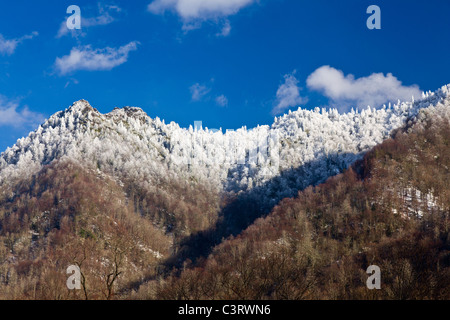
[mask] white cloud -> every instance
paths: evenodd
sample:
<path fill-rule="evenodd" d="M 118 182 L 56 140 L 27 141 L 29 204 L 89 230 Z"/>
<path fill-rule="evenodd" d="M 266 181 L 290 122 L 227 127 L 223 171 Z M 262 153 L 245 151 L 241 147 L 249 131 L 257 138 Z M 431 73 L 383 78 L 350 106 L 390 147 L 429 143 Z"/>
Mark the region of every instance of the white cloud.
<path fill-rule="evenodd" d="M 148 11 L 156 14 L 160 14 L 167 10 L 175 10 L 184 20 L 207 19 L 232 15 L 237 13 L 242 8 L 256 1 L 254 0 L 155 0 L 148 5 Z"/>
<path fill-rule="evenodd" d="M 119 6 L 115 5 L 108 5 L 102 9 L 102 7 L 100 7 L 100 12 L 102 12 L 102 10 L 107 10 L 111 11 L 122 12 L 123 10 Z"/>
<path fill-rule="evenodd" d="M 203 85 L 200 85 L 198 82 L 190 87 L 191 97 L 192 95 L 192 101 L 199 101 L 211 91 L 211 89 Z"/>
<path fill-rule="evenodd" d="M 220 36 L 225 37 L 229 35 L 231 31 L 231 26 L 229 20 L 226 20 L 224 23 L 223 28 L 222 26 L 221 32 L 217 33 L 216 36 Z"/>
<path fill-rule="evenodd" d="M 25 40 L 31 39 L 38 35 L 38 32 L 35 31 L 28 35 L 26 35 L 22 37 L 8 40 L 4 38 L 4 37 L 1 33 L 0 36 L 0 54 L 12 55 L 15 51 L 18 45 L 24 41 Z"/>
<path fill-rule="evenodd" d="M 407 86 L 403 86 L 401 81 L 391 74 L 374 73 L 366 77 L 356 78 L 350 74 L 345 76 L 343 72 L 329 66 L 322 66 L 313 72 L 307 79 L 307 85 L 309 89 L 319 91 L 331 100 L 339 108 L 345 110 L 351 106 L 362 107 L 369 105 L 373 107 L 377 107 L 389 101 L 394 102 L 398 100 L 411 100 L 412 96 L 417 97 L 421 97 L 421 91 L 417 85 Z"/>
<path fill-rule="evenodd" d="M 95 17 L 85 18 L 83 16 L 83 12 L 81 15 L 81 25 L 82 29 L 80 30 L 75 29 L 70 31 L 67 27 L 67 18 L 61 23 L 56 38 L 60 38 L 66 35 L 70 34 L 75 37 L 79 35 L 83 36 L 86 34 L 82 32 L 83 29 L 96 26 L 100 26 L 107 25 L 117 20 L 113 15 L 114 11 L 116 13 L 123 11 L 120 7 L 111 5 L 107 6 L 99 6 L 99 15 Z"/>
<path fill-rule="evenodd" d="M 65 89 L 71 85 L 72 84 L 78 85 L 77 84 L 80 82 L 76 79 L 72 78 L 73 79 L 69 79 L 66 83 L 64 87 Z"/>
<path fill-rule="evenodd" d="M 42 114 L 30 111 L 28 107 L 24 107 L 19 110 L 19 104 L 16 102 L 10 101 L 5 97 L 0 95 L 0 126 L 7 126 L 19 128 L 22 127 L 30 127 L 37 126 L 38 124 L 43 122 L 44 118 Z"/>
<path fill-rule="evenodd" d="M 79 48 L 72 48 L 70 54 L 56 59 L 55 63 L 55 67 L 62 76 L 77 70 L 86 70 L 91 71 L 106 70 L 110 70 L 117 66 L 127 62 L 129 53 L 136 50 L 139 42 L 133 41 L 126 45 L 118 48 L 112 48 L 108 47 L 103 49 L 93 49 L 90 45 Z"/>
<path fill-rule="evenodd" d="M 199 28 L 201 24 L 201 21 L 208 20 L 219 21 L 228 16 L 233 15 L 243 8 L 257 1 L 258 0 L 153 0 L 148 6 L 148 11 L 149 11 L 155 14 L 163 14 L 166 10 L 175 11 L 180 16 L 184 24 L 182 29 L 186 32 L 190 30 Z M 231 29 L 230 23 L 226 20 L 221 32 L 217 35 L 227 36 Z"/>
<path fill-rule="evenodd" d="M 8 40 L 6 39 L 0 34 L 0 53 L 9 55 L 13 54 L 16 48 L 18 43 L 17 39 Z"/>
<path fill-rule="evenodd" d="M 277 91 L 276 98 L 275 106 L 272 110 L 272 114 L 275 115 L 281 113 L 290 107 L 294 107 L 303 104 L 307 103 L 307 98 L 300 96 L 300 89 L 298 86 L 298 81 L 295 76 L 295 71 L 291 74 L 286 74 L 284 77 L 285 82 L 279 87 Z"/>
<path fill-rule="evenodd" d="M 215 100 L 217 105 L 221 106 L 222 107 L 226 107 L 228 104 L 228 100 L 226 96 L 224 95 L 219 95 L 221 96 L 217 96 Z"/>

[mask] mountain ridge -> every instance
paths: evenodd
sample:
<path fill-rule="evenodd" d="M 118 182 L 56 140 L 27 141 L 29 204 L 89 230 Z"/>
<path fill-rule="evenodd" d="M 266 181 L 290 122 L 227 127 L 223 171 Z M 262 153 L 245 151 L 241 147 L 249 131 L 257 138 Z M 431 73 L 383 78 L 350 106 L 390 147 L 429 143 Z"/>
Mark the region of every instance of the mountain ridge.
<path fill-rule="evenodd" d="M 61 158 L 67 157 L 121 178 L 127 177 L 143 181 L 148 185 L 160 180 L 181 178 L 187 181 L 199 181 L 217 190 L 237 193 L 251 189 L 277 177 L 281 177 L 288 170 L 303 168 L 315 159 L 324 158 L 323 162 L 308 169 L 303 176 L 282 178 L 280 183 L 284 190 L 273 199 L 268 199 L 272 204 L 300 189 L 325 179 L 344 170 L 372 147 L 386 139 L 394 131 L 416 116 L 422 110 L 440 104 L 449 104 L 450 85 L 446 85 L 434 92 L 424 93 L 421 101 L 401 102 L 378 109 L 368 108 L 341 114 L 335 109 L 316 108 L 312 110 L 298 109 L 275 119 L 272 125 L 259 126 L 248 130 L 244 127 L 237 130 L 228 130 L 224 133 L 201 128 L 182 128 L 174 122 L 166 123 L 157 117 L 152 119 L 141 108 L 133 107 L 116 108 L 108 113 L 102 114 L 85 100 L 79 100 L 66 109 L 56 113 L 26 137 L 19 139 L 14 146 L 0 154 L 0 185 L 17 180 L 37 172 L 44 165 Z"/>
<path fill-rule="evenodd" d="M 369 109 L 342 114 L 324 110 L 298 110 L 276 120 L 273 125 L 222 133 L 195 128 L 183 129 L 176 124 L 150 118 L 139 108 L 121 108 L 104 115 L 82 100 L 65 110 L 58 112 L 36 130 L 0 155 L 0 296 L 14 298 L 102 299 L 139 297 L 144 298 L 248 297 L 252 299 L 282 297 L 321 297 L 322 290 L 334 290 L 329 297 L 365 297 L 359 276 L 351 281 L 358 292 L 345 292 L 345 281 L 336 287 L 333 283 L 340 274 L 342 258 L 352 263 L 344 266 L 354 274 L 365 275 L 366 262 L 359 258 L 369 259 L 386 245 L 397 250 L 410 243 L 423 247 L 422 253 L 433 249 L 434 258 L 430 260 L 421 253 L 415 256 L 405 251 L 409 267 L 424 274 L 414 257 L 438 264 L 426 270 L 435 271 L 446 263 L 445 234 L 448 230 L 448 120 L 450 116 L 450 94 L 447 86 L 419 101 L 403 103 L 379 110 Z M 88 279 L 80 292 L 67 292 L 65 268 L 70 265 L 78 265 Z M 420 242 L 422 230 L 431 243 L 441 243 L 439 251 Z M 449 268 L 444 268 L 432 279 L 443 284 Z M 441 286 L 433 286 L 427 296 L 445 296 Z M 382 263 L 386 269 L 385 280 L 398 273 L 389 271 L 390 258 Z M 242 272 L 257 274 L 255 281 L 246 282 Z M 403 257 L 394 255 L 396 267 L 403 271 Z M 307 279 L 308 291 L 304 291 L 303 283 L 291 279 Z M 216 280 L 227 286 L 217 292 Z M 419 238 L 410 237 L 404 231 L 420 234 Z M 115 281 L 107 280 L 110 274 L 118 275 Z M 179 292 L 186 285 L 194 291 Z M 276 145 L 276 153 L 267 152 Z M 396 240 L 406 242 L 400 248 Z M 309 199 L 304 206 L 298 202 Z M 230 156 L 231 151 L 240 157 Z"/>

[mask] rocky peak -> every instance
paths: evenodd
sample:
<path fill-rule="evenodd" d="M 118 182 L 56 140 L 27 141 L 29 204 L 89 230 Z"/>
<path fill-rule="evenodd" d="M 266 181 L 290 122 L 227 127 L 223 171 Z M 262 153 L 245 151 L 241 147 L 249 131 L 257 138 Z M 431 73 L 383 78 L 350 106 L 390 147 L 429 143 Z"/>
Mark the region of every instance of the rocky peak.
<path fill-rule="evenodd" d="M 67 109 L 67 111 L 75 113 L 80 113 L 85 114 L 89 112 L 94 112 L 98 113 L 97 109 L 93 108 L 89 103 L 89 102 L 83 99 L 80 100 L 75 102 Z"/>
<path fill-rule="evenodd" d="M 106 115 L 107 117 L 124 119 L 125 118 L 133 118 L 137 120 L 140 120 L 145 121 L 148 117 L 147 113 L 143 110 L 140 108 L 136 107 L 132 107 L 126 106 L 128 107 L 120 108 L 116 107 L 115 109 Z"/>

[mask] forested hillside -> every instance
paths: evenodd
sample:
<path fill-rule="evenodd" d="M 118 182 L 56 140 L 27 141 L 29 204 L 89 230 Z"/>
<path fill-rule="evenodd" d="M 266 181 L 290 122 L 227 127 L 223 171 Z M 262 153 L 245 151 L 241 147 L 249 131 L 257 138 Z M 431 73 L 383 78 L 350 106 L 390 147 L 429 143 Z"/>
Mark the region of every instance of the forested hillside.
<path fill-rule="evenodd" d="M 431 112 L 422 112 L 417 122 L 397 132 L 394 136 L 372 150 L 363 159 L 341 174 L 316 187 L 312 186 L 298 193 L 297 197 L 283 200 L 266 218 L 259 219 L 241 234 L 218 245 L 207 260 L 199 262 L 197 266 L 173 275 L 159 287 L 156 297 L 164 299 L 450 299 L 450 113 L 448 107 L 442 106 Z M 381 290 L 368 290 L 366 285 L 368 265 L 378 265 L 381 269 Z"/>
<path fill-rule="evenodd" d="M 54 115 L 35 131 L 0 155 L 0 299 L 250 299 L 449 298 L 449 210 L 449 140 L 450 86 L 445 86 L 435 92 L 425 94 L 422 100 L 343 114 L 333 110 L 299 110 L 276 119 L 273 125 L 224 133 L 196 128 L 183 129 L 176 124 L 150 118 L 139 108 L 116 109 L 104 116 L 83 100 Z M 369 264 L 379 265 L 382 271 L 383 290 L 369 291 L 365 288 L 366 269 Z M 82 274 L 82 290 L 70 291 L 66 286 L 68 265 L 78 265 Z"/>

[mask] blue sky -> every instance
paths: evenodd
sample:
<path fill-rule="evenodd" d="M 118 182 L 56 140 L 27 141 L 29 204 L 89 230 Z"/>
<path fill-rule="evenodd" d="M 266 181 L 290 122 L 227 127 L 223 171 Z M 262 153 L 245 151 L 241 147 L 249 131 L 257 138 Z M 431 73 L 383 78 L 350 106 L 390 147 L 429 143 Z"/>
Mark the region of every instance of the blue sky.
<path fill-rule="evenodd" d="M 345 111 L 351 107 L 378 106 L 386 102 L 417 96 L 422 90 L 434 90 L 450 81 L 450 2 L 445 0 L 414 1 L 388 0 L 305 1 L 301 0 L 159 0 L 107 1 L 18 0 L 0 2 L 0 151 L 12 145 L 53 113 L 66 108 L 79 99 L 85 99 L 104 114 L 115 107 L 139 106 L 151 116 L 176 122 L 185 127 L 199 120 L 208 128 L 235 129 L 245 125 L 250 128 L 260 124 L 271 124 L 275 116 L 295 109 L 329 105 Z M 72 4 L 81 8 L 81 30 L 68 31 L 66 10 Z M 371 4 L 381 8 L 381 29 L 369 30 L 365 24 L 370 15 L 366 11 Z"/>

